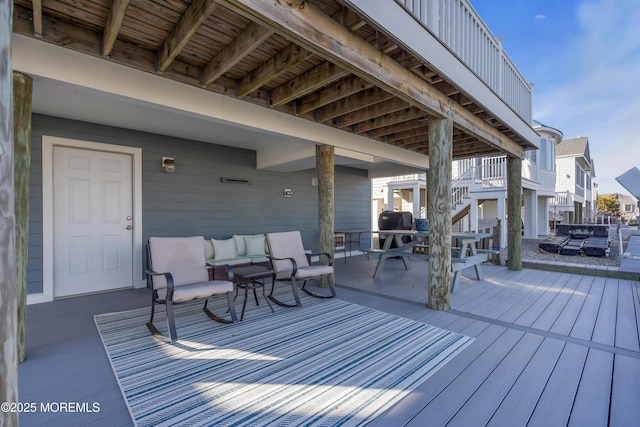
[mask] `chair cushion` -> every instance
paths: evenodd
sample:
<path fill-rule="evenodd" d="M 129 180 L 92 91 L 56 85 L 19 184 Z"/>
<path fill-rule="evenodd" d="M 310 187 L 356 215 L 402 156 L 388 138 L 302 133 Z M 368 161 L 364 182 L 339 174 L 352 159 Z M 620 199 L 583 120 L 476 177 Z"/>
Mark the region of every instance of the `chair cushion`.
<path fill-rule="evenodd" d="M 271 256 L 275 258 L 294 258 L 299 269 L 310 265 L 309 264 L 304 249 L 300 232 L 298 231 L 292 231 L 290 232 L 268 233 L 266 236 Z M 287 260 L 273 262 L 274 269 L 276 273 L 283 271 L 291 271 L 292 267 L 291 262 Z"/>
<path fill-rule="evenodd" d="M 248 255 L 247 253 L 246 242 L 246 238 L 251 237 L 260 237 L 264 238 L 264 234 L 257 234 L 253 235 L 233 235 L 232 238 L 234 239 L 236 247 L 236 254 L 239 256 L 243 256 Z"/>
<path fill-rule="evenodd" d="M 259 236 L 245 236 L 246 248 L 246 256 L 265 256 L 266 254 L 265 248 L 266 244 L 264 234 Z"/>
<path fill-rule="evenodd" d="M 149 245 L 151 260 L 151 268 L 158 273 L 170 272 L 173 277 L 175 286 L 189 285 L 195 283 L 203 282 L 208 280 L 208 272 L 206 268 L 203 247 L 203 236 L 195 236 L 193 237 L 151 237 L 149 240 Z M 153 276 L 154 289 L 166 288 L 166 280 L 164 276 Z"/>
<path fill-rule="evenodd" d="M 176 302 L 183 302 L 201 298 L 206 298 L 210 296 L 234 291 L 234 286 L 232 282 L 227 281 L 215 280 L 188 285 L 184 285 L 179 287 L 174 288 L 173 301 Z M 166 299 L 167 289 L 164 288 L 157 291 L 159 299 L 163 300 Z"/>
<path fill-rule="evenodd" d="M 235 240 L 232 238 L 229 239 L 221 240 L 212 239 L 212 243 L 214 248 L 214 260 L 232 259 L 236 257 L 236 251 Z"/>
<path fill-rule="evenodd" d="M 297 270 L 296 277 L 298 279 L 304 279 L 312 277 L 316 277 L 326 275 L 330 275 L 334 273 L 333 266 L 323 265 L 311 265 L 313 266 L 304 267 Z"/>
<path fill-rule="evenodd" d="M 214 250 L 213 245 L 210 239 L 203 239 L 204 241 L 204 246 L 205 258 L 206 260 L 213 259 L 214 257 Z"/>

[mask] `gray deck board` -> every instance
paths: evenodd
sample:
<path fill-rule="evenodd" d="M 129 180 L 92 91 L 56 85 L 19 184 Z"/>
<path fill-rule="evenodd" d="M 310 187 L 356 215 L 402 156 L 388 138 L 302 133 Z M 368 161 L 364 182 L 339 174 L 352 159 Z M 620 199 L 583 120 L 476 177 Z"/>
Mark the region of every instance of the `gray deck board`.
<path fill-rule="evenodd" d="M 473 419 L 480 425 L 486 425 L 493 415 L 533 356 L 539 348 L 544 338 L 536 335 L 526 334 L 513 348 L 497 366 L 483 383 L 477 388 L 473 394 L 447 424 L 447 426 L 457 426 L 461 427 L 468 426 L 469 420 Z"/>
<path fill-rule="evenodd" d="M 618 296 L 618 281 L 607 279 L 604 286 L 604 290 L 593 332 L 592 341 L 610 345 L 615 345 L 617 308 Z"/>
<path fill-rule="evenodd" d="M 414 425 L 418 426 L 422 424 L 412 422 L 414 415 L 424 407 L 426 403 L 432 401 L 439 392 L 453 381 L 488 348 L 492 347 L 505 333 L 505 329 L 497 326 L 492 326 L 478 322 L 474 322 L 473 327 L 469 327 L 460 332 L 476 338 L 474 342 L 463 352 L 447 364 L 447 369 L 438 371 L 426 382 L 418 386 L 414 393 L 404 399 L 371 422 L 367 427 L 380 427 Z"/>
<path fill-rule="evenodd" d="M 571 276 L 567 275 L 558 275 L 553 285 L 546 290 L 525 310 L 515 313 L 516 317 L 514 318 L 513 323 L 525 326 L 530 326 L 539 319 L 558 295 L 565 291 L 565 287 L 569 281 Z"/>
<path fill-rule="evenodd" d="M 547 284 L 540 286 L 541 285 L 530 284 L 528 288 L 518 293 L 517 298 L 514 298 L 512 303 L 504 305 L 510 307 L 504 310 L 502 314 L 498 317 L 501 320 L 512 323 L 516 323 L 515 321 L 525 312 L 531 308 L 547 291 L 552 290 L 554 285 L 552 278 L 549 278 Z"/>
<path fill-rule="evenodd" d="M 535 270 L 510 271 L 504 267 L 483 265 L 485 280 L 475 280 L 473 271 L 465 272 L 455 293 L 451 295 L 452 311 L 434 311 L 427 308 L 426 262 L 412 262 L 410 271 L 392 262 L 381 279 L 372 279 L 375 262 L 349 258 L 349 262 L 336 264 L 338 295 L 341 299 L 464 334 L 475 338 L 473 343 L 392 407 L 369 424 L 373 427 L 443 425 L 490 425 L 497 426 L 636 425 L 640 416 L 640 293 L 638 282 Z M 21 414 L 21 424 L 27 426 L 53 425 L 131 426 L 131 420 L 93 321 L 94 314 L 149 306 L 147 290 L 131 290 L 61 300 L 27 307 L 27 361 L 19 366 L 20 401 L 98 401 L 102 410 L 96 414 Z"/>
<path fill-rule="evenodd" d="M 593 282 L 593 277 L 585 277 L 580 282 L 578 286 L 554 323 L 549 331 L 560 334 L 568 335 L 574 326 L 577 318 L 582 308 Z"/>
<path fill-rule="evenodd" d="M 634 309 L 636 318 L 636 322 L 638 334 L 638 340 L 640 343 L 640 284 L 631 282 L 632 296 L 634 304 Z"/>
<path fill-rule="evenodd" d="M 549 331 L 560 315 L 571 298 L 582 279 L 581 276 L 571 275 L 563 290 L 557 294 L 553 300 L 540 315 L 531 326 L 532 328 Z"/>
<path fill-rule="evenodd" d="M 611 398 L 611 405 L 610 426 L 634 426 L 639 424 L 640 416 L 640 360 L 616 354 L 614 362 L 614 370 L 612 391 Z"/>
<path fill-rule="evenodd" d="M 567 425 L 586 358 L 588 350 L 583 346 L 567 343 L 554 368 L 531 416 L 528 425 L 537 427 L 562 426 Z"/>
<path fill-rule="evenodd" d="M 471 396 L 478 387 L 488 378 L 495 368 L 524 336 L 523 332 L 508 330 L 476 359 L 453 381 L 449 384 L 414 417 L 409 425 L 416 427 L 430 425 L 443 426 L 452 418 Z"/>
<path fill-rule="evenodd" d="M 640 344 L 638 338 L 638 323 L 636 317 L 636 310 L 634 304 L 634 296 L 633 285 L 627 281 L 620 281 L 618 292 L 618 310 L 615 331 L 615 346 L 636 351 L 640 351 Z"/>
<path fill-rule="evenodd" d="M 488 426 L 501 427 L 509 425 L 516 426 L 525 426 L 529 420 L 543 391 L 549 377 L 565 345 L 563 341 L 545 338 L 540 346 L 523 371 L 496 410 L 487 424 Z"/>
<path fill-rule="evenodd" d="M 595 349 L 591 349 L 588 354 L 577 393 L 575 399 L 568 425 L 577 427 L 586 426 L 607 426 L 609 415 L 609 411 L 611 391 L 611 381 L 613 369 L 613 354 L 601 351 Z"/>

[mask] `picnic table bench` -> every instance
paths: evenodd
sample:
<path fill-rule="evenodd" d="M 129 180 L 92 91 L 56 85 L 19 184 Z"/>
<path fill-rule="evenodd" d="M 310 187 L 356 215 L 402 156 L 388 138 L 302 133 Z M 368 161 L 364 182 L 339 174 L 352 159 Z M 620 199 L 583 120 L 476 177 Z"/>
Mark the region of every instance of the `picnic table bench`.
<path fill-rule="evenodd" d="M 377 249 L 369 249 L 365 251 L 368 259 L 375 256 L 379 259 L 373 275 L 375 279 L 382 271 L 388 257 L 398 257 L 402 259 L 405 269 L 409 269 L 409 258 L 429 259 L 428 253 L 423 250 L 429 247 L 424 241 L 429 237 L 429 231 L 403 230 L 381 230 L 376 233 L 387 236 L 383 248 Z M 451 236 L 460 242 L 460 248 L 452 248 L 451 267 L 453 274 L 450 291 L 453 292 L 460 279 L 462 270 L 470 267 L 474 267 L 477 279 L 482 280 L 483 276 L 481 267 L 482 263 L 488 260 L 488 255 L 499 253 L 495 250 L 477 249 L 477 242 L 486 237 L 491 237 L 490 233 L 456 233 Z M 402 236 L 409 236 L 413 239 L 406 243 L 402 241 Z M 422 253 L 414 252 L 414 248 L 423 249 Z M 396 242 L 396 247 L 392 248 L 392 242 Z"/>

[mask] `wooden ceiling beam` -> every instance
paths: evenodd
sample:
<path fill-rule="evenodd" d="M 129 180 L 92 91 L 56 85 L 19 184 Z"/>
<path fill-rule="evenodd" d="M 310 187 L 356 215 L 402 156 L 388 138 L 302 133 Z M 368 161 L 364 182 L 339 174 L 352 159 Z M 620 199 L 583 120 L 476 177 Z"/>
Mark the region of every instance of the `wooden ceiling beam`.
<path fill-rule="evenodd" d="M 333 103 L 339 100 L 353 95 L 367 89 L 374 87 L 373 84 L 363 80 L 357 76 L 351 75 L 346 78 L 336 82 L 322 89 L 316 93 L 303 98 L 297 107 L 297 112 L 301 115 Z"/>
<path fill-rule="evenodd" d="M 274 32 L 255 23 L 251 22 L 234 40 L 221 51 L 204 67 L 203 72 L 202 82 L 205 86 L 210 84 L 219 78 L 269 38 Z"/>
<path fill-rule="evenodd" d="M 292 43 L 262 64 L 256 69 L 241 79 L 238 90 L 239 96 L 245 96 L 253 92 L 266 84 L 273 79 L 297 66 L 315 54 L 304 48 L 299 45 Z"/>
<path fill-rule="evenodd" d="M 455 125 L 476 136 L 484 142 L 503 152 L 518 158 L 524 158 L 524 148 L 478 118 L 421 78 L 376 48 L 324 13 L 311 2 L 306 2 L 297 7 L 292 7 L 286 2 L 265 2 L 261 0 L 216 0 L 252 20 L 259 21 L 285 37 L 298 43 L 319 55 L 413 105 L 438 118 L 451 118 Z"/>
<path fill-rule="evenodd" d="M 158 53 L 158 58 L 157 71 L 161 73 L 164 72 L 175 58 L 186 45 L 204 22 L 218 6 L 215 0 L 194 0 L 181 17 L 173 30 L 166 39 Z"/>
<path fill-rule="evenodd" d="M 392 97 L 392 98 L 380 103 L 372 105 L 366 108 L 362 108 L 358 110 L 343 116 L 337 117 L 337 126 L 341 128 L 351 126 L 390 114 L 402 110 L 406 110 L 409 106 L 405 101 L 396 97 Z"/>
<path fill-rule="evenodd" d="M 298 103 L 297 108 L 298 114 L 302 115 L 314 110 L 352 95 L 363 90 L 373 87 L 374 85 L 368 82 L 365 82 L 357 76 L 353 76 L 346 80 L 336 83 L 332 86 L 327 88 L 320 93 L 311 94 L 313 91 L 306 92 L 309 96 L 303 99 Z M 383 45 L 383 52 L 389 52 L 397 48 L 397 44 L 388 39 Z M 341 20 L 345 19 L 344 14 L 345 8 L 338 15 L 336 19 Z M 351 73 L 341 69 L 341 74 L 344 73 L 343 77 L 349 76 Z M 357 26 L 350 26 L 351 32 L 360 27 L 358 24 Z M 335 80 L 327 80 L 327 84 L 332 84 Z M 374 36 L 368 38 L 376 38 Z M 315 89 L 320 89 L 321 86 Z"/>
<path fill-rule="evenodd" d="M 338 101 L 326 106 L 322 108 L 318 116 L 318 121 L 323 122 L 354 112 L 375 104 L 394 98 L 393 95 L 375 87 L 364 92 L 359 92 L 349 97 L 340 99 Z"/>
<path fill-rule="evenodd" d="M 32 30 L 34 35 L 37 37 L 43 37 L 43 25 L 42 4 L 42 0 L 32 0 L 33 26 Z"/>
<path fill-rule="evenodd" d="M 102 46 L 102 55 L 106 57 L 110 56 L 112 49 L 121 27 L 125 15 L 129 4 L 129 0 L 114 0 L 112 4 L 105 28 L 103 33 Z"/>
<path fill-rule="evenodd" d="M 425 122 L 421 127 L 407 130 L 390 135 L 387 136 L 386 140 L 391 141 L 402 141 L 400 140 L 421 136 L 428 134 L 428 127 Z"/>
<path fill-rule="evenodd" d="M 374 131 L 374 130 L 386 128 L 399 124 L 407 126 L 407 122 L 413 123 L 416 119 L 425 117 L 425 113 L 418 109 L 412 107 L 410 108 L 406 108 L 400 111 L 396 111 L 373 119 L 366 122 L 358 123 L 354 128 L 354 132 L 359 133 Z M 393 133 L 393 131 L 388 133 L 383 133 L 386 134 Z"/>
<path fill-rule="evenodd" d="M 341 69 L 333 63 L 326 61 L 305 73 L 274 89 L 271 94 L 271 100 L 272 106 L 278 106 L 299 98 L 317 90 L 349 75 L 349 72 Z"/>
<path fill-rule="evenodd" d="M 427 123 L 423 121 L 424 113 L 420 110 L 415 110 L 420 112 L 422 115 L 416 119 L 410 120 L 392 125 L 375 129 L 369 132 L 369 136 L 376 138 L 384 138 L 394 134 L 394 133 L 401 132 L 407 130 L 413 129 L 424 126 Z"/>

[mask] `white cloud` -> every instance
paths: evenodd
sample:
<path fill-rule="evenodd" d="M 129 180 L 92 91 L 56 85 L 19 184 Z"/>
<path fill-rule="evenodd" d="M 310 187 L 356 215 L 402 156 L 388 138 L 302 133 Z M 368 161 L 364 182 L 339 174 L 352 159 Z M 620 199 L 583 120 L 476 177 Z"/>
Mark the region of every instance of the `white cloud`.
<path fill-rule="evenodd" d="M 541 20 L 546 19 L 546 15 L 542 14 L 537 14 L 535 17 L 536 20 Z"/>
<path fill-rule="evenodd" d="M 591 154 L 596 165 L 596 178 L 601 193 L 625 191 L 614 178 L 633 167 L 640 167 L 640 103 L 637 98 L 640 93 L 640 29 L 640 0 L 600 0 L 581 3 L 577 11 L 579 30 L 570 44 L 562 59 L 556 66 L 571 69 L 571 76 L 566 82 L 553 86 L 553 81 L 534 96 L 536 118 L 562 131 L 567 139 L 580 136 L 589 136 Z"/>

